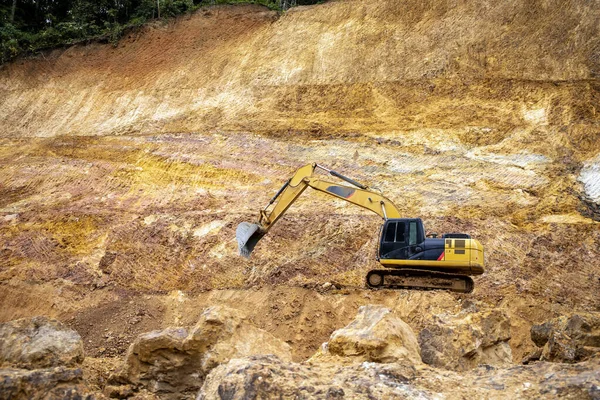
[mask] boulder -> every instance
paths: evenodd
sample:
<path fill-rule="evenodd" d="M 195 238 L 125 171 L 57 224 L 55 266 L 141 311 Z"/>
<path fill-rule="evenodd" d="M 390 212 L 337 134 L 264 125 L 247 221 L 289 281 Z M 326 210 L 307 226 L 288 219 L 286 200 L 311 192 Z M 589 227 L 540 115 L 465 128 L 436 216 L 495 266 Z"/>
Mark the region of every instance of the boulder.
<path fill-rule="evenodd" d="M 75 331 L 64 326 L 61 322 L 43 317 L 36 317 L 29 319 L 20 319 L 0 324 L 0 367 L 14 367 L 27 369 L 46 368 L 58 366 L 75 366 L 81 363 L 84 357 L 83 343 L 79 334 Z"/>
<path fill-rule="evenodd" d="M 201 386 L 205 377 L 213 368 L 234 358 L 262 354 L 274 354 L 285 360 L 291 360 L 290 346 L 269 333 L 250 324 L 239 311 L 226 307 L 218 306 L 206 309 L 197 324 L 192 329 L 180 328 L 169 328 L 140 335 L 129 348 L 123 369 L 118 376 L 113 377 L 112 382 L 130 383 L 138 387 L 143 387 L 163 398 L 185 398 L 194 395 Z"/>
<path fill-rule="evenodd" d="M 459 387 L 454 389 L 449 397 L 456 398 L 539 399 L 586 399 L 593 400 L 600 399 L 600 359 L 596 358 L 589 361 L 572 365 L 547 362 L 539 362 L 529 365 L 521 365 L 504 368 L 497 368 L 488 366 L 461 373 Z M 462 392 L 462 397 L 458 394 Z"/>
<path fill-rule="evenodd" d="M 81 369 L 77 368 L 84 358 L 83 342 L 77 332 L 66 327 L 58 321 L 42 317 L 26 318 L 0 324 L 0 365 L 4 369 L 0 369 L 0 400 L 7 399 L 86 399 L 92 397 L 82 379 L 83 374 Z"/>
<path fill-rule="evenodd" d="M 510 320 L 506 314 L 498 310 L 483 312 L 471 312 L 464 310 L 455 315 L 443 314 L 432 316 L 418 336 L 421 349 L 422 361 L 432 366 L 459 371 L 463 371 L 476 367 L 481 364 L 496 366 L 508 365 L 512 363 L 512 353 L 508 342 L 511 336 L 510 331 Z"/>
<path fill-rule="evenodd" d="M 21 369 L 0 369 L 0 400 L 14 400 L 21 399 L 25 400 L 36 399 L 70 399 L 75 400 L 90 399 L 94 397 L 87 392 L 86 388 L 82 383 L 82 370 L 78 368 L 55 367 L 51 368 L 33 370 Z"/>
<path fill-rule="evenodd" d="M 412 366 L 422 364 L 419 345 L 416 336 L 410 327 L 387 308 L 376 305 L 367 305 L 359 308 L 358 314 L 349 325 L 332 333 L 328 342 L 324 343 L 319 351 L 311 358 L 310 362 L 323 362 L 356 363 L 365 362 L 390 363 L 394 362 Z"/>
<path fill-rule="evenodd" d="M 366 362 L 343 366 L 327 363 L 301 363 L 285 362 L 274 356 L 256 356 L 240 359 L 234 359 L 213 369 L 206 378 L 204 384 L 197 395 L 196 400 L 220 399 L 227 400 L 260 399 L 422 399 L 503 399 L 507 398 L 528 399 L 600 399 L 600 358 L 573 365 L 541 362 L 530 365 L 512 366 L 505 368 L 486 366 L 463 372 L 447 371 L 425 366 L 417 368 L 396 363 L 388 364 Z"/>
<path fill-rule="evenodd" d="M 547 321 L 542 324 L 532 326 L 530 333 L 532 340 L 538 347 L 542 348 L 540 360 L 571 363 L 583 361 L 588 359 L 594 355 L 600 353 L 600 313 L 577 313 L 570 316 L 563 316 Z"/>
<path fill-rule="evenodd" d="M 285 362 L 274 356 L 256 356 L 240 359 L 235 359 L 212 370 L 196 398 L 197 400 L 220 399 L 236 400 L 249 399 L 314 399 L 413 398 L 428 399 L 433 397 L 428 391 L 415 388 L 406 384 L 416 376 L 414 368 L 396 364 L 387 364 L 365 363 L 343 367 L 333 364 L 312 364 Z"/>

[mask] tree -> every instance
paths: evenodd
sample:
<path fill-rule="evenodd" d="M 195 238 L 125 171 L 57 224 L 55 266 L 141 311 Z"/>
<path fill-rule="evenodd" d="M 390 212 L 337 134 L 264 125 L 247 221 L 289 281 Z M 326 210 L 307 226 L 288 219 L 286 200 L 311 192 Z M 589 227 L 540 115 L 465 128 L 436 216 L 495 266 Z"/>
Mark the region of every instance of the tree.
<path fill-rule="evenodd" d="M 15 12 L 16 10 L 17 0 L 13 0 L 12 3 L 12 5 L 10 17 L 10 23 L 12 24 L 14 21 Z"/>
<path fill-rule="evenodd" d="M 289 8 L 297 6 L 297 0 L 278 0 L 278 6 L 283 10 L 288 10 Z"/>

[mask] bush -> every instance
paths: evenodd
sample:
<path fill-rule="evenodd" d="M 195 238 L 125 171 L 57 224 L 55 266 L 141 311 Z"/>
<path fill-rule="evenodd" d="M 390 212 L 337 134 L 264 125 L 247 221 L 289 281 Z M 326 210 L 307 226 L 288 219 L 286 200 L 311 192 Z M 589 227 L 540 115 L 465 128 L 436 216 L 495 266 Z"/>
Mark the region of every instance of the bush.
<path fill-rule="evenodd" d="M 3 63 L 15 57 L 23 51 L 23 49 L 19 41 L 21 34 L 12 24 L 7 24 L 0 27 L 0 62 Z"/>

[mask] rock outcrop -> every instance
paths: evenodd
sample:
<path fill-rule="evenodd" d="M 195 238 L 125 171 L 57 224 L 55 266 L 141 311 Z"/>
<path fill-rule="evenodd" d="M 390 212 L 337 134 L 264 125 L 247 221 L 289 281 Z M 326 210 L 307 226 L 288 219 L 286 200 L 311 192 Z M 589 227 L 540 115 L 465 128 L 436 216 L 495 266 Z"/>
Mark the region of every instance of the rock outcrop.
<path fill-rule="evenodd" d="M 27 369 L 44 368 L 59 366 L 74 366 L 82 362 L 84 357 L 83 343 L 79 334 L 75 331 L 67 328 L 61 322 L 43 317 L 35 317 L 31 319 L 21 319 L 0 324 L 0 365 Z"/>
<path fill-rule="evenodd" d="M 53 399 L 78 400 L 92 398 L 91 395 L 87 394 L 83 383 L 83 374 L 81 369 L 61 367 L 55 367 L 51 368 L 30 370 L 22 369 L 0 369 L 0 400 L 17 399 L 25 399 L 29 400 L 38 399 Z"/>
<path fill-rule="evenodd" d="M 58 321 L 49 319 L 45 317 L 36 317 L 29 319 L 21 319 L 0 324 L 0 365 L 4 368 L 0 370 L 0 400 L 9 399 L 85 399 L 91 396 L 83 382 L 83 372 L 79 367 L 84 358 L 83 343 L 78 333 L 66 327 Z"/>
<path fill-rule="evenodd" d="M 578 313 L 570 316 L 562 316 L 548 321 L 542 324 L 532 326 L 531 331 L 531 335 L 532 341 L 541 349 L 536 352 L 537 356 L 542 360 L 571 363 L 578 362 L 585 360 L 596 354 L 600 354 L 600 313 Z"/>
<path fill-rule="evenodd" d="M 212 370 L 197 396 L 197 400 L 224 399 L 228 400 L 297 398 L 312 399 L 458 399 L 469 398 L 504 399 L 508 398 L 531 399 L 600 399 L 600 358 L 573 365 L 565 365 L 543 362 L 532 365 L 506 368 L 482 367 L 465 372 L 443 371 L 425 366 L 417 369 L 395 363 L 389 364 L 367 363 L 344 366 L 325 363 L 313 364 L 284 362 L 273 356 L 260 356 L 233 360 Z"/>
<path fill-rule="evenodd" d="M 456 315 L 441 314 L 433 316 L 419 335 L 419 343 L 421 347 L 421 355 L 424 362 L 433 366 L 459 371 L 468 370 L 482 364 L 497 366 L 509 365 L 512 361 L 512 354 L 508 341 L 511 337 L 510 330 L 510 321 L 506 314 L 497 310 L 485 312 L 471 312 L 465 310 Z"/>
<path fill-rule="evenodd" d="M 259 356 L 240 359 L 235 359 L 214 369 L 207 378 L 201 390 L 198 394 L 197 400 L 221 399 L 256 399 L 304 398 L 308 399 L 381 398 L 416 398 L 426 399 L 431 397 L 430 393 L 405 385 L 416 376 L 414 368 L 404 366 L 400 364 L 388 364 L 364 363 L 343 367 L 333 364 L 305 364 L 285 362 L 273 356 Z"/>
<path fill-rule="evenodd" d="M 205 377 L 213 368 L 234 358 L 263 354 L 273 354 L 287 361 L 292 360 L 289 345 L 263 330 L 257 328 L 245 320 L 239 311 L 221 306 L 206 309 L 197 324 L 192 329 L 180 328 L 169 328 L 140 335 L 130 347 L 126 356 L 125 364 L 119 376 L 114 377 L 112 381 L 131 384 L 138 387 L 143 387 L 151 392 L 159 394 L 161 398 L 185 398 L 194 395 L 201 386 Z"/>
<path fill-rule="evenodd" d="M 396 316 L 386 307 L 374 305 L 367 305 L 359 308 L 359 312 L 355 319 L 347 326 L 334 332 L 330 337 L 329 341 L 323 344 L 320 350 L 311 358 L 311 362 L 330 362 L 353 363 L 367 362 L 390 363 L 394 362 L 412 366 L 421 364 L 420 348 L 415 335 L 411 328 L 406 323 Z"/>

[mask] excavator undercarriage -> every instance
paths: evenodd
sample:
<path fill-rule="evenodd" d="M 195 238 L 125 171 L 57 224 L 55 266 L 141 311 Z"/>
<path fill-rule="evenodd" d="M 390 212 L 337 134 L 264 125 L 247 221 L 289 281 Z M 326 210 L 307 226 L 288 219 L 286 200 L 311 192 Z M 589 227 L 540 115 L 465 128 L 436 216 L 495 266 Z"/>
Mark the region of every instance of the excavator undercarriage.
<path fill-rule="evenodd" d="M 433 271 L 409 269 L 400 269 L 396 270 L 390 269 L 369 270 L 366 279 L 366 283 L 368 287 L 378 289 L 403 289 L 426 290 L 448 290 L 453 292 L 466 293 L 471 293 L 474 287 L 474 282 L 469 276 Z"/>
<path fill-rule="evenodd" d="M 346 201 L 376 213 L 384 219 L 381 234 L 377 258 L 383 268 L 370 271 L 366 278 L 366 287 L 377 288 L 434 290 L 449 290 L 455 292 L 470 293 L 475 285 L 469 275 L 478 275 L 484 272 L 484 261 L 483 246 L 467 234 L 459 233 L 444 234 L 439 240 L 435 234 L 427 238 L 420 218 L 401 218 L 400 212 L 393 202 L 378 192 L 352 179 L 317 164 L 309 164 L 299 168 L 296 172 L 273 197 L 265 208 L 261 210 L 258 223 L 243 222 L 238 225 L 236 233 L 240 255 L 248 258 L 259 241 L 302 193 L 308 187 Z M 313 174 L 317 168 L 352 185 L 348 186 L 323 180 Z"/>

